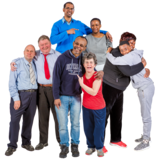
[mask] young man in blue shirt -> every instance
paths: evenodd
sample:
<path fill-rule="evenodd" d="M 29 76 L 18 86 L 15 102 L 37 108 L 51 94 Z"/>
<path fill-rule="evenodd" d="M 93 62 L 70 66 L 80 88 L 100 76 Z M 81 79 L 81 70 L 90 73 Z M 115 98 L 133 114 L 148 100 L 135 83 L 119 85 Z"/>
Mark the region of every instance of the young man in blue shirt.
<path fill-rule="evenodd" d="M 80 21 L 73 19 L 72 16 L 74 12 L 74 7 L 73 3 L 69 2 L 66 2 L 64 5 L 63 11 L 64 13 L 64 17 L 58 21 L 54 23 L 52 28 L 51 33 L 50 40 L 52 44 L 57 44 L 56 50 L 61 53 L 65 53 L 64 52 L 73 48 L 73 42 L 75 41 L 76 37 L 90 34 L 91 32 L 92 34 L 92 29 L 87 26 Z M 105 31 L 102 31 L 100 32 L 106 34 L 107 38 L 111 40 L 109 41 L 112 41 L 112 37 L 109 32 Z"/>
<path fill-rule="evenodd" d="M 6 152 L 5 153 L 6 157 L 12 155 L 15 150 L 16 152 L 18 138 L 19 128 L 19 124 L 21 116 L 23 115 L 23 119 L 22 132 L 21 137 L 22 135 L 22 148 L 24 148 L 30 151 L 31 151 L 35 150 L 31 144 L 31 131 L 34 117 L 36 109 L 36 102 L 37 88 L 38 88 L 36 79 L 36 71 L 35 66 L 33 60 L 34 55 L 35 57 L 35 49 L 33 45 L 29 45 L 25 48 L 24 53 L 24 58 L 18 58 L 20 59 L 16 62 L 17 68 L 18 69 L 14 72 L 10 71 L 9 85 L 9 89 L 11 97 L 10 109 L 11 119 L 9 133 L 9 137 L 10 143 L 8 144 L 8 148 Z"/>

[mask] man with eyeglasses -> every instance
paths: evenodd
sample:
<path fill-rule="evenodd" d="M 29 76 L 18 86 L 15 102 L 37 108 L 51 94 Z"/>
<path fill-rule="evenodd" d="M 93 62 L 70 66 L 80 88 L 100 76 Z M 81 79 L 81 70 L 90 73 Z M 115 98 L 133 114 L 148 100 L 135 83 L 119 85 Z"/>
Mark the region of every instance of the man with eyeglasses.
<path fill-rule="evenodd" d="M 51 33 L 50 40 L 53 45 L 57 43 L 57 45 L 56 50 L 61 53 L 63 53 L 67 50 L 69 50 L 73 48 L 73 42 L 75 41 L 76 37 L 90 34 L 91 32 L 92 34 L 92 29 L 87 26 L 80 21 L 73 19 L 72 16 L 74 12 L 74 4 L 71 2 L 66 2 L 63 7 L 64 17 L 58 21 L 54 23 L 52 28 Z M 112 41 L 112 37 L 109 32 L 100 30 L 100 32 L 107 35 L 105 36 Z"/>

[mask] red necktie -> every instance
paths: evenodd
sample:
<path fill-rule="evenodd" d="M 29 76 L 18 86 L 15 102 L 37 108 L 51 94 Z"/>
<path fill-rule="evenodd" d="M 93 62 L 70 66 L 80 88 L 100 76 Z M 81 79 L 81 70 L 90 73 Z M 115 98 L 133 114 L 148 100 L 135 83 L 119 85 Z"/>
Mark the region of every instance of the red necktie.
<path fill-rule="evenodd" d="M 47 79 L 51 78 L 50 77 L 49 69 L 48 64 L 46 57 L 48 54 L 43 54 L 45 59 L 44 64 L 44 68 L 46 80 Z"/>

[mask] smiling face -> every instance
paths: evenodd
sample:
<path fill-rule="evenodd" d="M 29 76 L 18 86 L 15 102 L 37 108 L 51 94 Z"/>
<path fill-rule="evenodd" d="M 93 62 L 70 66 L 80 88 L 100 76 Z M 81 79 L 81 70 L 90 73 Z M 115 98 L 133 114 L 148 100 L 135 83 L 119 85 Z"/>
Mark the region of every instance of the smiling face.
<path fill-rule="evenodd" d="M 130 40 L 128 41 L 132 50 L 135 48 L 135 42 L 136 44 L 135 40 L 131 39 L 133 40 Z"/>
<path fill-rule="evenodd" d="M 87 42 L 84 38 L 78 37 L 78 39 L 77 37 L 73 43 L 73 48 L 72 53 L 76 56 L 74 57 L 78 57 L 86 48 Z"/>
<path fill-rule="evenodd" d="M 86 72 L 90 73 L 94 72 L 94 69 L 96 65 L 93 58 L 89 59 L 85 59 L 83 65 L 85 69 Z"/>
<path fill-rule="evenodd" d="M 35 49 L 33 45 L 30 45 L 26 46 L 26 47 L 24 51 L 24 55 L 25 59 L 29 62 L 31 62 L 35 55 Z"/>
<path fill-rule="evenodd" d="M 64 16 L 69 17 L 67 18 L 71 18 L 74 12 L 74 6 L 72 4 L 68 3 L 67 3 L 65 7 L 64 9 L 63 7 Z"/>
<path fill-rule="evenodd" d="M 93 20 L 91 23 L 91 28 L 93 33 L 98 33 L 100 31 L 101 25 L 99 21 L 97 20 Z"/>
<path fill-rule="evenodd" d="M 51 48 L 51 42 L 47 39 L 43 39 L 45 40 L 40 40 L 38 44 L 40 49 L 43 54 L 48 54 L 50 52 Z"/>
<path fill-rule="evenodd" d="M 121 45 L 120 44 L 119 48 L 122 55 L 126 55 L 127 54 L 131 51 L 131 47 L 129 45 L 125 44 Z"/>

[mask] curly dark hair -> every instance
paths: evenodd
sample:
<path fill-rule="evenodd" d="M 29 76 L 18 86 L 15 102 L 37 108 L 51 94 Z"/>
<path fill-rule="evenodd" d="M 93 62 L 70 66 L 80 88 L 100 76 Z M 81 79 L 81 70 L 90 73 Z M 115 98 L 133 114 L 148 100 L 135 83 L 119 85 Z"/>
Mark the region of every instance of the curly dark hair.
<path fill-rule="evenodd" d="M 132 40 L 136 41 L 137 38 L 136 37 L 134 34 L 127 32 L 125 32 L 121 35 L 120 42 L 123 41 L 127 41 Z"/>

